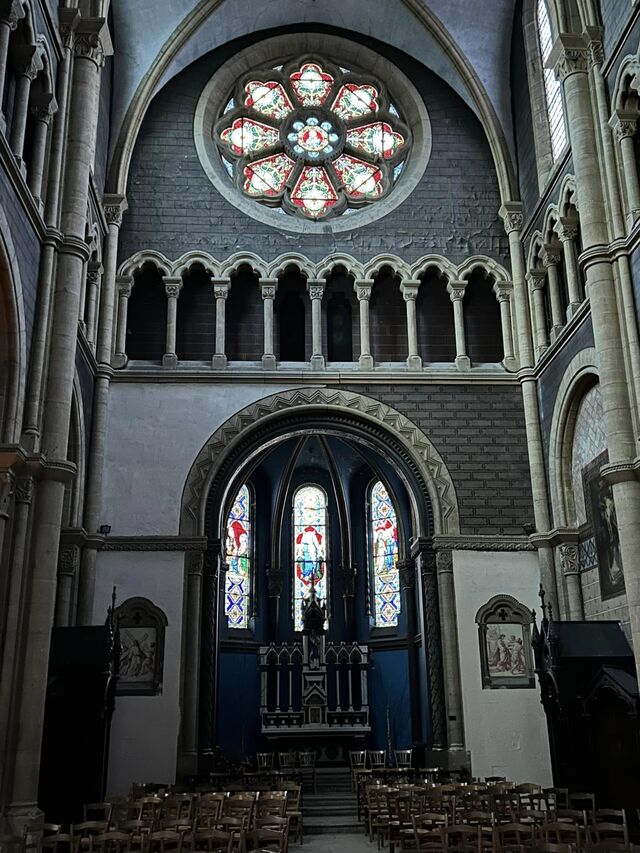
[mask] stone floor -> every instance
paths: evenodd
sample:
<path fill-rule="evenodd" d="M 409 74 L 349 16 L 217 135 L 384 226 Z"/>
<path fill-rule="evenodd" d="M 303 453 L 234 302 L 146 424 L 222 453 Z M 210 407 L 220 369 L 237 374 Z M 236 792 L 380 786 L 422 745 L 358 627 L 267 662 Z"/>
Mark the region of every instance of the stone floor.
<path fill-rule="evenodd" d="M 340 834 L 327 834 L 309 835 L 305 836 L 303 847 L 296 847 L 296 853 L 365 853 L 369 853 L 376 848 L 369 844 L 367 837 L 364 833 L 355 834 L 345 833 Z"/>

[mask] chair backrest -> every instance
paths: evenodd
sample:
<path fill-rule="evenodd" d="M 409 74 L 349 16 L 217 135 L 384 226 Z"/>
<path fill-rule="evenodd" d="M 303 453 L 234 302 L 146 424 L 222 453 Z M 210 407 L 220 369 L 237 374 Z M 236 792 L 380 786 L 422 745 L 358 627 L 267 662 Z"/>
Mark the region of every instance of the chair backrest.
<path fill-rule="evenodd" d="M 295 768 L 295 761 L 296 757 L 295 752 L 278 752 L 278 758 L 279 766 L 280 770 L 289 770 Z"/>
<path fill-rule="evenodd" d="M 589 826 L 588 831 L 590 841 L 597 844 L 610 841 L 617 841 L 625 844 L 629 843 L 628 831 L 626 824 L 610 822 L 600 822 Z"/>
<path fill-rule="evenodd" d="M 88 836 L 106 833 L 109 829 L 109 823 L 106 821 L 84 821 L 80 823 L 71 825 L 70 830 L 70 834 L 79 836 L 83 838 Z"/>
<path fill-rule="evenodd" d="M 565 822 L 575 823 L 584 828 L 588 825 L 587 813 L 583 810 L 573 809 L 557 809 L 555 813 L 555 820 Z"/>
<path fill-rule="evenodd" d="M 256 756 L 258 770 L 263 771 L 268 771 L 273 770 L 274 765 L 275 755 L 273 752 L 258 752 Z"/>
<path fill-rule="evenodd" d="M 279 853 L 286 853 L 287 836 L 285 826 L 279 828 L 273 827 L 260 827 L 246 834 L 246 843 L 248 849 L 274 849 L 279 851 Z"/>
<path fill-rule="evenodd" d="M 559 821 L 556 821 L 544 824 L 539 828 L 539 832 L 544 844 L 569 844 L 579 848 L 580 844 L 580 828 L 577 824 L 566 823 Z"/>
<path fill-rule="evenodd" d="M 84 821 L 99 820 L 110 822 L 112 818 L 113 809 L 114 807 L 112 802 L 104 802 L 100 803 L 90 803 L 83 806 Z"/>
<path fill-rule="evenodd" d="M 175 853 L 180 853 L 183 845 L 183 834 L 172 830 L 159 830 L 149 834 L 147 838 L 147 850 L 151 853 L 155 851 L 158 853 L 165 853 L 165 851 L 175 851 Z"/>
<path fill-rule="evenodd" d="M 41 848 L 52 853 L 74 853 L 79 849 L 81 838 L 72 834 L 62 833 L 57 833 L 43 837 L 41 843 Z"/>
<path fill-rule="evenodd" d="M 532 840 L 535 834 L 535 827 L 532 825 L 528 825 L 516 822 L 497 825 L 495 829 L 499 841 L 499 845 L 501 849 L 507 846 L 520 846 Z"/>
<path fill-rule="evenodd" d="M 93 853 L 97 850 L 97 853 L 127 853 L 131 850 L 132 842 L 131 834 L 124 832 L 111 830 L 104 833 L 90 836 L 89 850 Z"/>
<path fill-rule="evenodd" d="M 615 809 L 597 809 L 594 816 L 595 823 L 603 822 L 616 823 L 626 826 L 627 823 L 626 818 L 626 813 L 624 809 L 619 810 Z"/>
<path fill-rule="evenodd" d="M 298 753 L 298 757 L 299 767 L 302 769 L 314 769 L 316 762 L 316 751 L 303 751 Z"/>
<path fill-rule="evenodd" d="M 412 749 L 401 749 L 399 750 L 394 750 L 394 755 L 396 766 L 397 768 L 406 769 L 411 767 L 412 759 Z"/>
<path fill-rule="evenodd" d="M 350 765 L 352 770 L 358 768 L 364 768 L 366 764 L 366 750 L 350 750 L 349 753 L 349 759 Z"/>
<path fill-rule="evenodd" d="M 233 834 L 222 830 L 210 829 L 199 829 L 195 834 L 193 840 L 193 849 L 200 851 L 206 850 L 209 851 L 226 851 L 226 853 L 231 853 L 233 841 Z"/>
<path fill-rule="evenodd" d="M 595 814 L 595 796 L 593 793 L 577 792 L 569 793 L 569 808 L 583 810 L 589 812 L 591 817 Z"/>
<path fill-rule="evenodd" d="M 385 767 L 386 763 L 386 750 L 369 750 L 368 754 L 369 760 L 370 765 L 372 769 L 380 769 Z"/>

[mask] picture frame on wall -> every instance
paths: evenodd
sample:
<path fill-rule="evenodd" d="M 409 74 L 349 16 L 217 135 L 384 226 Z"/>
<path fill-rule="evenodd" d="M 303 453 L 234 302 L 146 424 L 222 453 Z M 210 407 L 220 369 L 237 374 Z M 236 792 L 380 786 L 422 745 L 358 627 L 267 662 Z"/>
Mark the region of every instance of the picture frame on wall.
<path fill-rule="evenodd" d="M 533 613 L 512 596 L 503 595 L 494 597 L 477 612 L 476 621 L 478 625 L 482 687 L 488 689 L 505 688 L 530 688 L 535 686 L 533 659 L 531 645 L 531 627 L 533 620 Z"/>
<path fill-rule="evenodd" d="M 611 485 L 602 478 L 600 470 L 608 461 L 608 455 L 606 451 L 583 469 L 583 485 L 587 515 L 587 520 L 593 531 L 598 565 L 598 574 L 601 598 L 605 600 L 625 594 L 625 586 L 615 504 Z"/>
<path fill-rule="evenodd" d="M 160 695 L 162 691 L 165 633 L 167 622 L 166 615 L 147 598 L 135 597 L 125 601 L 116 610 L 120 633 L 121 647 L 119 677 L 116 693 L 120 695 Z"/>

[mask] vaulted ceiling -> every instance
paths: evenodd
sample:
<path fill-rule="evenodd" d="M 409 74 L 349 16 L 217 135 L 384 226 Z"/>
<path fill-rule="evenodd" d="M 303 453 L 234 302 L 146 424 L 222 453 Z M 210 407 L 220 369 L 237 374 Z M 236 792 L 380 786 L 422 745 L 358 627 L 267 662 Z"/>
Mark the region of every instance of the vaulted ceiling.
<path fill-rule="evenodd" d="M 409 54 L 441 76 L 478 112 L 477 98 L 471 90 L 475 86 L 485 93 L 509 146 L 512 141 L 509 77 L 508 72 L 514 0 L 442 0 L 259 0 L 112 0 L 115 58 L 112 139 L 112 151 L 118 147 L 118 134 L 133 110 L 143 88 L 151 95 L 184 67 L 216 47 L 248 33 L 282 26 L 320 24 L 339 28 L 383 41 Z M 467 65 L 466 79 L 460 68 L 461 62 Z"/>

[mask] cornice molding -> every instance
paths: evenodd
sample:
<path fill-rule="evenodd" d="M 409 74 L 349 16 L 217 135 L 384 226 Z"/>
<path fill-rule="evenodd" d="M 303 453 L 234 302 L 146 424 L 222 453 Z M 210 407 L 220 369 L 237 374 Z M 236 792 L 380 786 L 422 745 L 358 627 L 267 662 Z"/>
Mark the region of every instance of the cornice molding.
<path fill-rule="evenodd" d="M 154 552 L 158 551 L 181 552 L 206 552 L 207 544 L 207 537 L 169 536 L 154 535 L 142 536 L 109 536 L 105 538 L 101 551 L 134 552 Z"/>
<path fill-rule="evenodd" d="M 457 536 L 437 535 L 433 537 L 433 545 L 437 550 L 464 551 L 506 552 L 536 551 L 528 536 L 487 536 L 470 534 Z"/>

